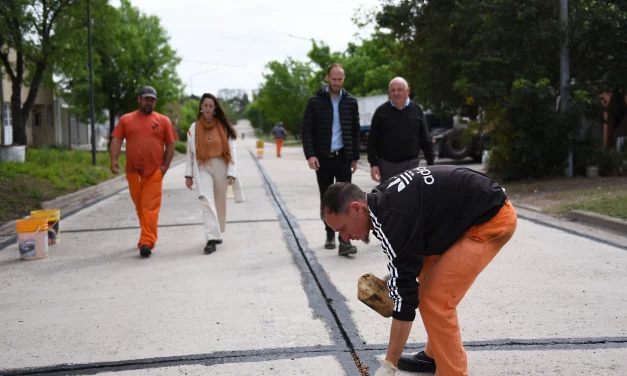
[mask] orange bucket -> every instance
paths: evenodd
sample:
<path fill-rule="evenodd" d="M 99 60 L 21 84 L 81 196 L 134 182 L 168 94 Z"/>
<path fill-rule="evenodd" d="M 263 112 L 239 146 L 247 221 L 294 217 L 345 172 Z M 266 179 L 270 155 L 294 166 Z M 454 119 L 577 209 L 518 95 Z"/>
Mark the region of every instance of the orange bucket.
<path fill-rule="evenodd" d="M 34 260 L 48 257 L 48 217 L 28 217 L 28 218 L 16 221 L 16 228 L 18 240 L 18 244 L 20 255 L 20 259 L 27 260 Z"/>

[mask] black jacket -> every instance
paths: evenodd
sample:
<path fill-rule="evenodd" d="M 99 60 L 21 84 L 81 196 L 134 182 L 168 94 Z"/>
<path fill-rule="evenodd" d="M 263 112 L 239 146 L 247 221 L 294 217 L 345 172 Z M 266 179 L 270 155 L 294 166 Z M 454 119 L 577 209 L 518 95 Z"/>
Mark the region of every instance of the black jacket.
<path fill-rule="evenodd" d="M 392 163 L 398 163 L 419 157 L 420 149 L 422 149 L 428 165 L 433 165 L 435 156 L 421 107 L 412 100 L 407 107 L 400 109 L 393 106 L 388 100 L 377 108 L 372 118 L 367 147 L 368 155 L 368 160 L 371 166 L 378 166 L 380 158 Z"/>
<path fill-rule="evenodd" d="M 471 227 L 486 222 L 496 215 L 505 202 L 506 196 L 501 187 L 489 177 L 468 168 L 453 166 L 428 166 L 408 170 L 389 179 L 373 189 L 367 196 L 371 219 L 374 229 L 373 233 L 381 242 L 382 247 L 389 260 L 388 268 L 391 278 L 388 284 L 390 295 L 395 303 L 393 317 L 400 320 L 411 321 L 415 318 L 415 311 L 418 306 L 418 283 L 416 279 L 422 270 L 424 256 L 441 255 L 459 239 Z"/>
<path fill-rule="evenodd" d="M 331 147 L 333 114 L 333 107 L 329 94 L 325 88 L 321 88 L 316 94 L 309 99 L 304 115 L 302 127 L 302 136 L 304 152 L 306 159 L 316 156 L 328 156 Z M 358 139 L 360 127 L 359 120 L 358 103 L 355 97 L 350 94 L 345 90 L 341 89 L 341 99 L 338 107 L 345 154 L 348 160 L 359 160 L 359 141 Z"/>

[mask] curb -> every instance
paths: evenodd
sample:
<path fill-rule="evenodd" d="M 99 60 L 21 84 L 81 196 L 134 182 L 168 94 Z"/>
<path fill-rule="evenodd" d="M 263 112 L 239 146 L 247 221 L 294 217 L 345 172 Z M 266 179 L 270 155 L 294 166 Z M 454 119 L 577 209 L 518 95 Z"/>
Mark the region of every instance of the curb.
<path fill-rule="evenodd" d="M 612 217 L 592 212 L 579 210 L 572 210 L 566 216 L 562 217 L 572 222 L 578 222 L 592 226 L 600 229 L 618 232 L 623 234 L 627 234 L 627 220 Z M 550 215 L 549 213 L 545 213 L 541 208 L 525 204 L 518 204 L 514 201 L 512 201 L 515 207 L 522 208 L 531 211 L 546 215 Z"/>
<path fill-rule="evenodd" d="M 512 204 L 516 207 L 522 208 L 527 210 L 532 211 L 543 214 L 548 215 L 550 214 L 544 212 L 541 208 L 534 206 L 526 204 L 520 204 L 513 200 L 511 200 Z"/>
<path fill-rule="evenodd" d="M 43 209 L 60 209 L 61 213 L 61 218 L 66 218 L 84 209 L 110 197 L 128 188 L 125 174 L 122 172 L 121 176 L 116 177 L 90 187 L 58 197 L 52 200 L 41 203 Z M 15 223 L 15 219 L 0 226 L 0 234 L 14 233 Z M 17 241 L 17 236 L 13 235 L 0 242 L 0 251 Z M 170 166 L 173 167 L 185 161 L 185 154 L 174 156 Z"/>
<path fill-rule="evenodd" d="M 591 212 L 578 210 L 573 210 L 568 214 L 568 218 L 574 221 L 577 221 L 592 225 L 594 226 L 616 231 L 623 234 L 627 234 L 627 221 L 619 218 L 615 218 Z"/>

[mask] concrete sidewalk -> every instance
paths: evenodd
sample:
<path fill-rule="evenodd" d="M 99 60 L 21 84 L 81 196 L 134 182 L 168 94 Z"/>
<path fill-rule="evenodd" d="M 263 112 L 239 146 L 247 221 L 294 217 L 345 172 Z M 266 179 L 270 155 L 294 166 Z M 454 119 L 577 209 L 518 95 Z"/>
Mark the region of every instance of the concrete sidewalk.
<path fill-rule="evenodd" d="M 0 375 L 69 374 L 147 375 L 360 375 L 367 366 L 372 376 L 387 347 L 390 319 L 384 319 L 357 300 L 357 278 L 368 272 L 384 276 L 386 260 L 376 239 L 369 245 L 357 244 L 360 253 L 349 258 L 323 248 L 324 228 L 319 218 L 319 200 L 314 171 L 308 169 L 300 148 L 284 148 L 281 159 L 274 157 L 274 145 L 267 143 L 263 160 L 256 160 L 252 130 L 246 129 L 247 139 L 238 141 L 238 165 L 247 200 L 239 205 L 229 200 L 225 240 L 211 256 L 202 252 L 205 243 L 197 195 L 184 187 L 184 164 L 171 169 L 165 177 L 159 239 L 152 258 L 141 260 L 136 249 L 139 227 L 127 190 L 62 220 L 62 244 L 52 247 L 49 259 L 20 262 L 16 244 L 0 252 Z M 516 235 L 475 283 L 460 307 L 460 317 L 472 375 L 520 375 L 550 374 L 623 375 L 627 363 L 627 248 L 601 242 L 581 230 L 577 233 L 543 225 L 541 221 L 521 219 Z M 419 351 L 427 338 L 418 315 L 409 342 L 407 351 Z M 373 186 L 368 171 L 358 169 L 353 181 L 367 190 Z"/>

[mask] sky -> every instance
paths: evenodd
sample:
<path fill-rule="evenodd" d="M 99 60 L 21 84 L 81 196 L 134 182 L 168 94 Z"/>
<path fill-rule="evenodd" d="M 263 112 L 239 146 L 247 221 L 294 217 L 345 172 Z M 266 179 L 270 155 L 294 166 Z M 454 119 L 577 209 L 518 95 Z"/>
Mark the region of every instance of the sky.
<path fill-rule="evenodd" d="M 192 87 L 194 94 L 199 95 L 205 92 L 215 93 L 222 88 L 246 90 L 249 94 L 263 82 L 264 65 L 273 60 L 283 61 L 288 57 L 303 61 L 309 60 L 306 55 L 311 48 L 311 38 L 329 45 L 332 51 L 344 51 L 349 43 L 358 41 L 356 33 L 367 38 L 373 29 L 361 30 L 351 21 L 356 9 L 370 9 L 379 5 L 380 0 L 320 0 L 316 1 L 290 0 L 195 0 L 131 0 L 132 4 L 144 13 L 158 16 L 170 37 L 170 44 L 177 52 L 182 61 L 178 68 L 179 75 L 186 87 L 185 93 L 190 94 Z M 120 2 L 113 0 L 113 4 L 117 6 Z"/>

